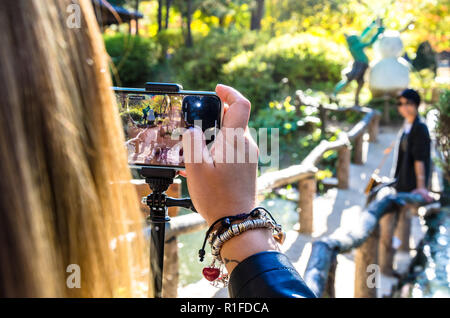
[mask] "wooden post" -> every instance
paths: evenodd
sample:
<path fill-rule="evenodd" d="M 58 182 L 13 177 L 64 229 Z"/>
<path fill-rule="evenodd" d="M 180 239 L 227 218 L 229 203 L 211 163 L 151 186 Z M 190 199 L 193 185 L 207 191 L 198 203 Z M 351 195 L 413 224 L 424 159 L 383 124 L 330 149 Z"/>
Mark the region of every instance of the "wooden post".
<path fill-rule="evenodd" d="M 298 209 L 299 207 L 299 218 L 300 228 L 299 232 L 305 234 L 312 234 L 313 230 L 313 203 L 316 191 L 316 180 L 314 176 L 313 177 L 300 180 L 298 184 L 299 196 Z"/>
<path fill-rule="evenodd" d="M 402 207 L 399 213 L 399 218 L 397 226 L 395 232 L 395 236 L 399 238 L 401 240 L 401 244 L 399 248 L 399 250 L 407 252 L 409 252 L 410 249 L 409 242 L 411 230 L 411 226 L 410 209 L 408 206 L 403 206 L 405 207 Z"/>
<path fill-rule="evenodd" d="M 379 127 L 380 117 L 378 114 L 374 116 L 371 121 L 368 128 L 369 138 L 369 142 L 377 142 L 378 135 L 379 131 Z"/>
<path fill-rule="evenodd" d="M 323 297 L 334 298 L 335 298 L 335 275 L 337 264 L 337 260 L 336 255 L 335 255 L 331 263 L 331 264 L 328 275 L 327 283 L 325 288 Z"/>
<path fill-rule="evenodd" d="M 377 298 L 377 287 L 379 287 L 379 273 L 375 272 L 378 256 L 378 248 L 380 233 L 377 226 L 367 240 L 356 250 L 355 259 L 355 270 L 354 293 L 354 298 Z"/>
<path fill-rule="evenodd" d="M 363 146 L 364 140 L 364 133 L 362 133 L 357 137 L 355 138 L 354 145 L 353 162 L 356 164 L 361 165 L 365 162 L 363 162 L 364 150 Z"/>
<path fill-rule="evenodd" d="M 350 146 L 348 145 L 338 149 L 338 157 L 336 173 L 337 173 L 338 184 L 338 188 L 341 189 L 348 189 L 349 187 L 349 181 L 350 167 L 351 155 Z"/>
<path fill-rule="evenodd" d="M 379 223 L 380 229 L 379 255 L 378 258 L 381 272 L 386 275 L 392 276 L 393 272 L 393 263 L 394 255 L 395 251 L 392 245 L 393 237 L 396 224 L 397 212 L 393 211 L 386 214 L 381 218 Z"/>
<path fill-rule="evenodd" d="M 387 95 L 386 95 L 382 98 L 384 99 L 383 116 L 383 121 L 385 125 L 388 125 L 390 122 L 390 106 L 389 101 L 390 97 Z"/>
<path fill-rule="evenodd" d="M 321 103 L 319 106 L 319 115 L 321 122 L 322 128 L 321 126 L 321 131 L 322 135 L 325 135 L 327 126 L 327 121 L 326 110 Z"/>

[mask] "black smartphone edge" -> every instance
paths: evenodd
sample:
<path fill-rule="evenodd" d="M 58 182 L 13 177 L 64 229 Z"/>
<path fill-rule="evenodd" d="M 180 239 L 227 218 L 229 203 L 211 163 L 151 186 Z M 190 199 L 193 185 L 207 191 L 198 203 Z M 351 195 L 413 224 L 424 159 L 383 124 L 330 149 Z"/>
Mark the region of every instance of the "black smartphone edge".
<path fill-rule="evenodd" d="M 120 87 L 114 86 L 110 88 L 115 92 L 129 93 L 142 94 L 163 94 L 186 95 L 197 95 L 216 96 L 219 100 L 221 111 L 220 109 L 219 129 L 221 128 L 222 120 L 223 122 L 224 108 L 222 102 L 218 95 L 214 92 L 208 91 L 203 91 L 183 90 L 180 84 L 177 86 L 181 89 L 177 91 L 165 90 L 153 90 L 146 88 L 136 88 Z M 141 169 L 146 167 L 151 168 L 155 168 L 181 170 L 185 170 L 185 166 L 156 165 L 142 164 L 129 164 L 129 167 L 133 169 Z M 167 84 L 165 83 L 151 83 L 154 84 Z M 177 85 L 176 83 L 171 85 Z"/>

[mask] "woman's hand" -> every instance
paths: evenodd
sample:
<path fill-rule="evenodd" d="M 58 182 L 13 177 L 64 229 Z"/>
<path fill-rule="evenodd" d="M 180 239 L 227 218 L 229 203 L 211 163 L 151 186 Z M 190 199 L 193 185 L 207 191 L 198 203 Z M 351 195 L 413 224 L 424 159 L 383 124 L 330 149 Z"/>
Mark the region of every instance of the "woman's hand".
<path fill-rule="evenodd" d="M 183 147 L 188 187 L 191 198 L 196 209 L 206 220 L 210 224 L 224 216 L 234 215 L 252 210 L 256 205 L 256 186 L 258 155 L 258 148 L 248 131 L 248 121 L 250 113 L 250 102 L 234 89 L 223 85 L 218 85 L 216 91 L 223 104 L 226 104 L 222 127 L 216 138 L 212 147 L 209 151 L 205 142 L 205 137 L 200 128 L 191 128 L 183 134 Z"/>
<path fill-rule="evenodd" d="M 205 137 L 200 128 L 190 129 L 183 134 L 183 147 L 188 188 L 193 203 L 196 209 L 205 219 L 209 225 L 220 218 L 243 213 L 250 212 L 257 204 L 256 182 L 257 178 L 258 148 L 248 131 L 248 121 L 250 113 L 250 102 L 234 89 L 223 85 L 217 85 L 216 90 L 224 105 L 225 109 L 222 127 L 209 151 L 205 143 Z M 272 236 L 270 231 L 266 229 L 251 230 L 231 239 L 222 246 L 221 255 L 229 273 L 244 259 L 259 252 L 277 249 L 277 245 Z"/>

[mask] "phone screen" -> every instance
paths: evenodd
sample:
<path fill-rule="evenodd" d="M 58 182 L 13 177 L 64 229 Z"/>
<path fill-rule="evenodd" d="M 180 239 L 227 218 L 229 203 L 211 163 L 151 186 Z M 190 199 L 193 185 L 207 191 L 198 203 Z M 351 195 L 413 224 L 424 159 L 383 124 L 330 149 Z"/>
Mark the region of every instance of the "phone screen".
<path fill-rule="evenodd" d="M 201 127 L 204 132 L 208 131 L 211 138 L 207 143 L 211 142 L 214 138 L 215 132 L 220 126 L 222 108 L 220 99 L 214 94 L 155 93 L 122 91 L 115 91 L 116 98 L 120 109 L 120 114 L 126 139 L 126 146 L 128 154 L 128 164 L 134 166 L 151 166 L 184 168 L 184 163 L 182 141 L 182 135 L 186 128 L 194 126 Z"/>

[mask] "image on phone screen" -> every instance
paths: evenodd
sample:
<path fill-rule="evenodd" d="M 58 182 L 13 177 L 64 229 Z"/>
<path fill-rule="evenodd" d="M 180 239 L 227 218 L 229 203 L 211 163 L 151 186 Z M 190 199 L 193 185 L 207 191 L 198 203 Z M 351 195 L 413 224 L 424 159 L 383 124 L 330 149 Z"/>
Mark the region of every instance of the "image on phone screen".
<path fill-rule="evenodd" d="M 221 101 L 215 94 L 199 95 L 175 93 L 169 94 L 142 93 L 119 91 L 115 91 L 126 140 L 126 145 L 129 165 L 184 168 L 184 162 L 182 140 L 182 135 L 185 129 L 195 125 L 202 128 L 204 132 L 220 128 L 221 112 Z M 214 139 L 214 132 L 212 137 L 210 141 Z"/>

